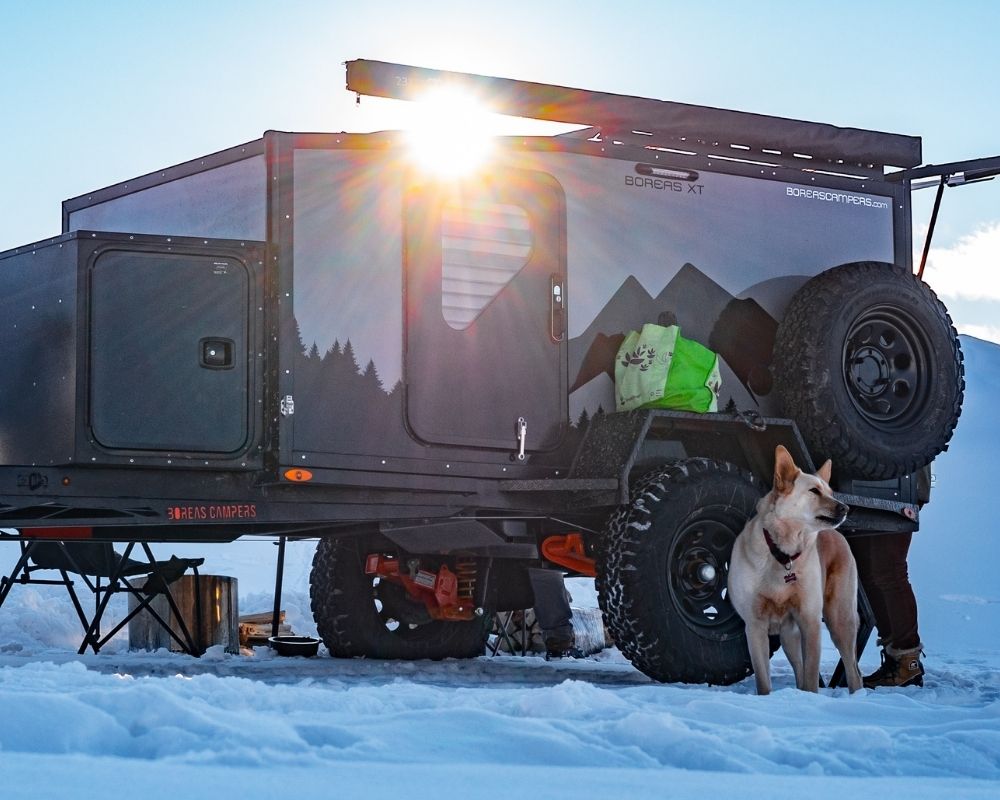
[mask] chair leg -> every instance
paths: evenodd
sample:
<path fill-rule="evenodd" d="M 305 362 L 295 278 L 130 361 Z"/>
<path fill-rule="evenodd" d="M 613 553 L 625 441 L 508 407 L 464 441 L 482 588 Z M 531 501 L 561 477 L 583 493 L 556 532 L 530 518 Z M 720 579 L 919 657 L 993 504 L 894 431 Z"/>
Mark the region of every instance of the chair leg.
<path fill-rule="evenodd" d="M 94 595 L 94 618 L 96 619 L 98 616 L 100 602 L 102 581 L 100 576 L 95 576 L 95 580 L 94 584 L 95 588 Z M 100 637 L 100 628 L 98 623 L 98 627 L 95 633 L 98 638 Z"/>
<path fill-rule="evenodd" d="M 81 656 L 90 645 L 95 653 L 99 652 L 100 648 L 109 640 L 110 635 L 101 640 L 100 635 L 100 629 L 101 621 L 112 596 L 114 583 L 109 581 L 102 594 L 95 594 L 95 598 L 99 598 L 95 614 L 87 628 L 84 639 L 78 651 Z M 111 635 L 117 633 L 118 627 Z"/>
<path fill-rule="evenodd" d="M 102 595 L 99 576 L 96 584 L 92 585 L 97 603 L 95 614 L 86 632 L 84 640 L 77 652 L 82 655 L 88 646 L 92 647 L 96 654 L 122 626 L 118 625 L 113 632 L 102 638 L 100 634 L 100 627 L 103 616 L 114 592 L 114 587 L 123 579 L 122 572 L 134 547 L 134 543 L 129 543 L 126 548 L 116 567 L 108 578 Z"/>
<path fill-rule="evenodd" d="M 59 572 L 62 577 L 74 608 L 84 630 L 88 630 L 89 624 L 81 603 L 73 586 L 73 582 L 68 573 L 65 569 L 60 569 Z"/>
<path fill-rule="evenodd" d="M 201 636 L 199 635 L 198 643 L 194 640 L 184 620 L 183 615 L 176 603 L 169 586 L 165 584 L 163 593 L 166 599 L 173 617 L 176 621 L 186 642 L 182 641 L 175 635 L 170 627 L 166 626 L 168 634 L 179 644 L 184 652 L 198 658 L 203 652 L 200 647 Z M 200 578 L 195 567 L 193 569 L 195 580 L 195 596 L 194 601 L 196 620 L 195 619 L 196 629 L 200 630 L 201 619 L 200 606 Z M 150 564 L 155 561 L 151 549 L 147 543 L 141 543 Z"/>
<path fill-rule="evenodd" d="M 185 653 L 197 657 L 202 654 L 199 646 L 193 638 L 181 612 L 168 587 L 164 587 L 164 595 L 170 608 L 173 617 L 180 629 L 183 640 L 173 632 L 169 625 L 166 625 L 167 632 L 180 646 Z M 150 612 L 155 614 L 150 607 Z"/>
<path fill-rule="evenodd" d="M 10 592 L 14 583 L 23 572 L 30 556 L 31 551 L 33 548 L 33 542 L 26 545 L 22 542 L 21 547 L 22 552 L 20 557 L 10 575 L 0 579 L 0 606 L 1 608 Z"/>
<path fill-rule="evenodd" d="M 494 624 L 498 627 L 499 632 L 495 639 L 494 643 L 490 647 L 492 656 L 496 656 L 502 643 L 506 642 L 510 652 L 514 655 L 515 647 L 510 635 L 509 629 L 513 616 L 514 611 L 507 611 L 505 619 L 502 612 L 497 613 L 494 618 Z"/>

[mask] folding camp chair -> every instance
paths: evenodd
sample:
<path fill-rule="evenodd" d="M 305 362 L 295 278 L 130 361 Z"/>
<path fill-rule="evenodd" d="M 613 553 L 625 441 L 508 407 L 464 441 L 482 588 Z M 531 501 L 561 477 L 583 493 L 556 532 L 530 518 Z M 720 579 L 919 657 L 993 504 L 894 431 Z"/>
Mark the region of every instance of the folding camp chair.
<path fill-rule="evenodd" d="M 513 655 L 527 655 L 532 652 L 532 640 L 536 635 L 540 637 L 540 632 L 535 621 L 527 624 L 528 609 L 495 612 L 493 622 L 491 636 L 492 641 L 488 641 L 487 646 L 490 656 L 495 656 L 502 649 Z"/>
<path fill-rule="evenodd" d="M 205 560 L 172 557 L 166 561 L 156 561 L 148 544 L 138 542 L 147 561 L 130 558 L 138 543 L 128 543 L 123 554 L 119 554 L 108 541 L 56 539 L 51 537 L 68 534 L 75 529 L 36 529 L 17 536 L 5 536 L 1 538 L 15 538 L 20 542 L 21 554 L 11 574 L 0 578 L 0 608 L 15 584 L 61 585 L 65 587 L 85 633 L 78 652 L 82 655 L 89 646 L 96 653 L 139 613 L 145 611 L 166 630 L 182 651 L 192 655 L 201 655 L 200 632 L 191 633 L 171 593 L 170 585 L 191 568 L 195 581 L 195 624 L 200 625 L 200 596 L 197 567 Z M 101 623 L 111 598 L 124 592 L 136 599 L 134 605 L 112 630 L 102 636 Z M 78 595 L 72 575 L 76 575 L 95 597 L 95 610 L 92 616 L 87 615 Z M 179 633 L 152 606 L 153 600 L 160 595 L 165 597 Z M 60 579 L 38 577 L 37 572 L 59 572 Z M 145 577 L 141 586 L 137 579 Z"/>

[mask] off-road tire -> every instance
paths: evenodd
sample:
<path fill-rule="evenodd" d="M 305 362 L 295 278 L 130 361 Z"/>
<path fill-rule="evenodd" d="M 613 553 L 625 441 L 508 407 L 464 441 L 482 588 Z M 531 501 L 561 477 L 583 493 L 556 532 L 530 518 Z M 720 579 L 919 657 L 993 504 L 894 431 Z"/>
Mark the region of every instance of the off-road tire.
<path fill-rule="evenodd" d="M 817 464 L 830 457 L 838 477 L 883 480 L 911 473 L 927 464 L 947 447 L 960 414 L 964 391 L 963 359 L 958 338 L 946 309 L 926 283 L 899 266 L 878 262 L 859 262 L 833 268 L 808 281 L 792 299 L 777 330 L 773 364 L 775 383 L 787 415 L 796 421 Z"/>
<path fill-rule="evenodd" d="M 371 552 L 392 552 L 394 547 L 376 535 L 321 539 L 315 552 L 310 579 L 311 607 L 320 637 L 332 656 L 415 660 L 422 659 L 469 658 L 484 654 L 489 625 L 489 615 L 466 622 L 429 621 L 420 625 L 393 624 L 384 617 L 376 603 L 378 596 L 378 582 L 364 572 L 365 557 Z"/>
<path fill-rule="evenodd" d="M 639 479 L 632 490 L 629 504 L 611 515 L 602 538 L 597 559 L 597 585 L 599 601 L 607 627 L 619 649 L 639 670 L 659 681 L 727 685 L 743 679 L 751 670 L 743 622 L 727 599 L 728 566 L 734 540 L 754 512 L 763 490 L 750 474 L 729 463 L 697 458 L 661 467 Z M 715 577 L 704 581 L 704 565 L 711 566 Z"/>

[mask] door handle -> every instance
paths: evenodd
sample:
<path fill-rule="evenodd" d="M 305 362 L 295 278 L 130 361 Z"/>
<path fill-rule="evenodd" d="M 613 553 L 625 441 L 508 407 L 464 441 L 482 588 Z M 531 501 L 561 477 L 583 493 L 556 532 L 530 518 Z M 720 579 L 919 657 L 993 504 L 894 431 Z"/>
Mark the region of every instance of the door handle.
<path fill-rule="evenodd" d="M 199 343 L 199 365 L 204 368 L 218 370 L 232 369 L 234 365 L 235 342 L 231 339 L 225 338 L 212 337 L 201 339 Z"/>
<path fill-rule="evenodd" d="M 553 275 L 550 280 L 550 336 L 554 342 L 562 342 L 566 335 L 566 317 L 564 284 L 561 276 Z"/>

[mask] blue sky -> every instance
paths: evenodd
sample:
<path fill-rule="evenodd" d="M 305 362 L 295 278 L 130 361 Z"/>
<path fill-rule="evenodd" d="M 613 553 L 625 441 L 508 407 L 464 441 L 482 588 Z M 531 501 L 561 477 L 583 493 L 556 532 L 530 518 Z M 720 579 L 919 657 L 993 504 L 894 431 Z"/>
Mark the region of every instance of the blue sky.
<path fill-rule="evenodd" d="M 197 2 L 145 3 L 92 0 L 88 3 L 1 0 L 0 96 L 4 189 L 0 196 L 0 251 L 59 233 L 62 199 L 257 137 L 265 130 L 368 130 L 398 125 L 394 102 L 365 99 L 359 109 L 344 88 L 344 60 L 370 58 L 659 98 L 922 136 L 927 164 L 1000 153 L 1000 105 L 997 101 L 999 4 L 990 2 L 775 2 L 702 4 L 685 2 L 549 2 L 461 3 L 436 0 L 363 2 Z M 960 328 L 1000 342 L 1000 180 L 947 191 L 927 279 L 945 300 Z M 915 203 L 914 228 L 921 235 L 929 213 L 933 191 L 924 190 Z"/>

